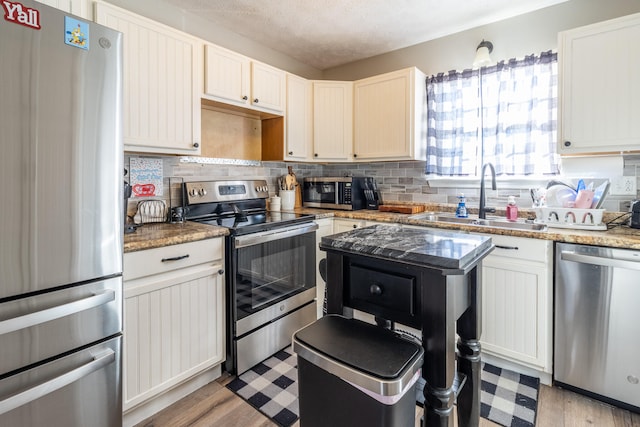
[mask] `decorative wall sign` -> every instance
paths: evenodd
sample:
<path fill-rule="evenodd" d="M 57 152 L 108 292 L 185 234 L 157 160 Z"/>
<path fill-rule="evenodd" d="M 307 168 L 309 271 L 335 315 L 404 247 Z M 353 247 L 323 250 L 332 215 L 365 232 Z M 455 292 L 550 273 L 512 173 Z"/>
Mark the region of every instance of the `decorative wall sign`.
<path fill-rule="evenodd" d="M 131 157 L 129 164 L 130 183 L 132 187 L 132 197 L 142 198 L 162 196 L 163 190 L 163 165 L 161 159 L 137 158 Z"/>

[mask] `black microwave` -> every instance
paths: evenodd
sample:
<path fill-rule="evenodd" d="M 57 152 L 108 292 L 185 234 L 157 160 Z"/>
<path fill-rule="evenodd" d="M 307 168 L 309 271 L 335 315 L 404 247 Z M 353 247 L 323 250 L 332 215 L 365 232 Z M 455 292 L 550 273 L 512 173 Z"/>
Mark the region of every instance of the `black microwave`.
<path fill-rule="evenodd" d="M 379 197 L 375 180 L 370 177 L 309 177 L 303 179 L 303 207 L 310 207 L 348 210 L 371 209 L 377 209 Z"/>

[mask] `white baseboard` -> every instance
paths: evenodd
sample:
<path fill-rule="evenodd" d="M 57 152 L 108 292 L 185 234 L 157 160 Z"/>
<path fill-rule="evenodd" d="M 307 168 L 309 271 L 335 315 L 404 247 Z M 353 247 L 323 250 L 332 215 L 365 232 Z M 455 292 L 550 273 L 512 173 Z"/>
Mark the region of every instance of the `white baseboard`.
<path fill-rule="evenodd" d="M 126 411 L 123 415 L 123 427 L 132 427 L 188 395 L 192 393 L 221 376 L 221 364 L 194 377 L 163 393 L 152 399 Z"/>

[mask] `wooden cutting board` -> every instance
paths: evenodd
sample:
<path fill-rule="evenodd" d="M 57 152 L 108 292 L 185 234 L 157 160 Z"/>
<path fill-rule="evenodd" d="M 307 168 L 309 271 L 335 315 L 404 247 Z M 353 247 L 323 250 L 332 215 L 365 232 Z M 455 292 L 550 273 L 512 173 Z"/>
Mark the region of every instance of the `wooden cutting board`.
<path fill-rule="evenodd" d="M 412 214 L 422 212 L 425 210 L 425 206 L 403 205 L 381 205 L 378 209 L 382 212 L 392 212 L 399 213 Z"/>

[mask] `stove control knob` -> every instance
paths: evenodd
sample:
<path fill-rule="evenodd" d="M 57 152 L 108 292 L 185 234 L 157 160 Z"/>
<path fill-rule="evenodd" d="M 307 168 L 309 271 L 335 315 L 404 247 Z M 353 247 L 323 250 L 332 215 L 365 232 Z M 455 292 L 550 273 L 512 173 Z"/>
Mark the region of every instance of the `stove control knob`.
<path fill-rule="evenodd" d="M 198 194 L 198 190 L 194 188 L 190 191 L 190 195 L 193 197 L 197 196 Z"/>
<path fill-rule="evenodd" d="M 200 197 L 204 197 L 207 193 L 208 192 L 204 189 L 200 189 L 199 193 Z"/>

